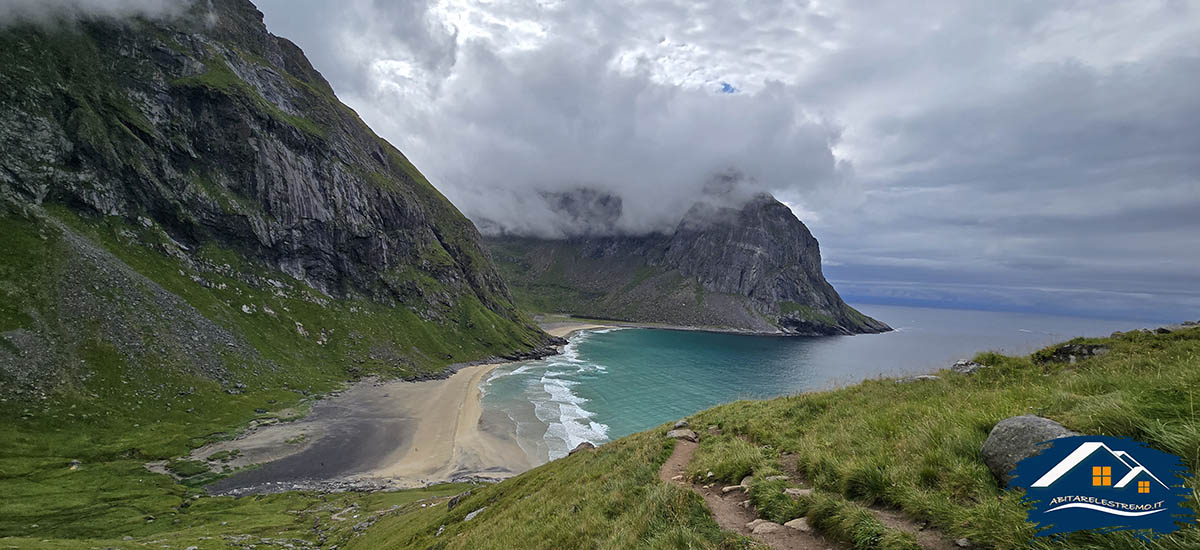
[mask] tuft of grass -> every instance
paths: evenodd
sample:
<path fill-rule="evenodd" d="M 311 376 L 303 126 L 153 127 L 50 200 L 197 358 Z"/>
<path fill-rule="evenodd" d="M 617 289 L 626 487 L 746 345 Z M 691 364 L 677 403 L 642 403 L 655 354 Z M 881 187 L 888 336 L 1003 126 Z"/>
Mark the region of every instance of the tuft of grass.
<path fill-rule="evenodd" d="M 873 514 L 862 506 L 835 496 L 815 492 L 807 501 L 807 516 L 809 524 L 832 538 L 850 543 L 857 550 L 919 550 L 920 546 L 911 534 L 889 528 L 881 523 Z"/>
<path fill-rule="evenodd" d="M 702 445 L 688 467 L 689 478 L 699 481 L 720 481 L 730 483 L 739 483 L 742 478 L 751 474 L 765 463 L 766 455 L 760 447 L 738 438 L 725 436 L 709 437 L 704 446 Z M 713 477 L 707 477 L 709 472 L 713 473 Z M 716 440 L 710 444 L 708 439 Z"/>
<path fill-rule="evenodd" d="M 187 460 L 182 460 L 176 459 L 168 462 L 166 468 L 173 473 L 181 477 L 190 477 L 210 473 L 210 469 L 206 463 L 201 461 Z"/>

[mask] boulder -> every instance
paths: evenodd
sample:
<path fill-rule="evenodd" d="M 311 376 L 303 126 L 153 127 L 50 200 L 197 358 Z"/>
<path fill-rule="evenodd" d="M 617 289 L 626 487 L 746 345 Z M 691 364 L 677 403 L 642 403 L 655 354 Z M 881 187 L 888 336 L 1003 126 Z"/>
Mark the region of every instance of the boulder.
<path fill-rule="evenodd" d="M 472 491 L 469 490 L 458 494 L 452 497 L 447 503 L 447 509 L 452 510 L 464 499 L 471 495 Z"/>
<path fill-rule="evenodd" d="M 1035 353 L 1033 357 L 1036 363 L 1066 363 L 1073 364 L 1080 360 L 1092 357 L 1103 355 L 1109 353 L 1109 347 L 1098 344 L 1064 344 L 1047 352 L 1045 351 Z"/>
<path fill-rule="evenodd" d="M 958 360 L 951 366 L 951 370 L 956 373 L 967 375 L 973 374 L 981 369 L 988 368 L 988 367 L 974 361 L 966 360 Z"/>
<path fill-rule="evenodd" d="M 688 429 L 674 429 L 667 432 L 666 437 L 669 438 L 686 440 L 692 442 L 698 442 L 698 435 L 695 431 Z"/>
<path fill-rule="evenodd" d="M 812 530 L 807 521 L 806 518 L 801 517 L 794 519 L 783 524 L 786 527 L 804 532 L 808 532 Z"/>
<path fill-rule="evenodd" d="M 759 518 L 751 521 L 746 524 L 746 528 L 752 530 L 759 525 L 763 523 L 768 523 L 769 520 Z"/>
<path fill-rule="evenodd" d="M 783 494 L 793 499 L 805 498 L 811 496 L 812 492 L 812 489 L 796 488 L 787 488 L 783 490 Z"/>
<path fill-rule="evenodd" d="M 568 456 L 572 455 L 580 451 L 595 449 L 595 445 L 590 442 L 585 441 L 576 446 L 575 448 L 568 452 Z"/>
<path fill-rule="evenodd" d="M 753 480 L 753 476 L 744 476 L 741 481 L 739 485 L 748 490 Z"/>
<path fill-rule="evenodd" d="M 471 520 L 479 514 L 486 509 L 486 506 L 475 510 L 467 514 L 462 521 L 466 522 Z"/>
<path fill-rule="evenodd" d="M 996 424 L 985 441 L 980 451 L 982 459 L 994 476 L 1005 486 L 1011 479 L 1010 473 L 1021 460 L 1039 453 L 1046 447 L 1045 442 L 1059 438 L 1078 435 L 1055 421 L 1034 415 L 1025 415 L 1005 419 Z"/>
<path fill-rule="evenodd" d="M 674 429 L 680 429 L 689 427 L 689 423 L 685 420 L 679 420 L 673 425 Z"/>
<path fill-rule="evenodd" d="M 778 532 L 785 528 L 780 524 L 768 521 L 764 521 L 751 529 L 751 532 L 756 535 L 760 535 Z"/>
<path fill-rule="evenodd" d="M 1161 327 L 1156 330 L 1159 334 L 1171 333 L 1189 329 L 1194 327 L 1196 323 L 1190 322 L 1183 322 L 1185 323 L 1168 325 Z"/>

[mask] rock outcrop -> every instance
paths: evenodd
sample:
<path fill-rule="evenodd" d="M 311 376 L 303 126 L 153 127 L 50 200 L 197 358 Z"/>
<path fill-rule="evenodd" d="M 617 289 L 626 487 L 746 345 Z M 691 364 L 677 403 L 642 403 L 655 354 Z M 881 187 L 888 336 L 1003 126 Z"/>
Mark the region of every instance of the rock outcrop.
<path fill-rule="evenodd" d="M 0 270 L 4 307 L 3 340 L 17 340 L 22 353 L 0 345 L 0 374 L 36 370 L 46 379 L 50 366 L 79 364 L 73 357 L 49 357 L 90 338 L 114 344 L 119 355 L 136 364 L 167 363 L 225 381 L 229 365 L 263 364 L 241 336 L 245 328 L 258 345 L 278 346 L 289 363 L 303 360 L 292 350 L 312 350 L 322 364 L 411 375 L 457 362 L 494 356 L 525 357 L 549 353 L 555 343 L 517 311 L 473 224 L 440 194 L 401 152 L 379 137 L 343 104 L 295 44 L 267 32 L 261 13 L 247 0 L 194 1 L 186 13 L 174 19 L 85 19 L 69 25 L 11 24 L 0 29 L 0 219 L 5 225 L 13 269 Z M 87 252 L 75 266 L 50 256 L 24 267 L 45 248 Z M 143 353 L 138 348 L 155 329 L 168 336 Z M 68 275 L 89 285 L 59 285 Z M 239 358 L 224 352 L 226 340 Z"/>
<path fill-rule="evenodd" d="M 609 319 L 772 334 L 827 335 L 885 332 L 891 328 L 848 307 L 823 276 L 818 242 L 789 208 L 768 195 L 759 195 L 735 208 L 697 202 L 669 235 L 587 237 L 553 240 L 509 236 L 489 237 L 486 241 L 519 302 L 528 310 L 548 312 L 562 312 Z"/>
<path fill-rule="evenodd" d="M 981 457 L 994 476 L 1005 485 L 1012 479 L 1010 473 L 1021 460 L 1037 454 L 1046 448 L 1045 442 L 1055 439 L 1078 435 L 1055 421 L 1034 415 L 1024 415 L 1004 419 L 995 425 L 981 448 Z"/>

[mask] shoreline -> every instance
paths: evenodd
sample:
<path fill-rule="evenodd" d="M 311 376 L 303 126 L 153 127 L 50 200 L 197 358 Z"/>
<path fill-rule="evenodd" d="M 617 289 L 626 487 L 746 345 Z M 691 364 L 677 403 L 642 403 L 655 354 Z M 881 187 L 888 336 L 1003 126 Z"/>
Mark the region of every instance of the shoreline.
<path fill-rule="evenodd" d="M 491 372 L 500 367 L 521 362 L 507 361 L 462 367 L 443 381 L 401 382 L 407 386 L 394 388 L 390 395 L 415 414 L 416 428 L 408 445 L 398 448 L 387 457 L 380 466 L 355 476 L 360 479 L 384 479 L 404 487 L 421 486 L 467 478 L 503 479 L 523 472 L 537 465 L 513 437 L 487 430 L 481 424 L 483 410 L 481 386 Z M 567 338 L 579 331 L 605 328 L 609 326 L 592 323 L 571 323 L 543 329 L 552 336 Z M 413 402 L 422 402 L 431 406 L 411 407 Z"/>
<path fill-rule="evenodd" d="M 678 325 L 662 323 L 627 321 L 611 319 L 602 319 L 582 317 L 575 317 L 570 314 L 540 314 L 546 317 L 564 320 L 562 321 L 549 321 L 551 325 L 575 323 L 584 324 L 598 328 L 630 328 L 725 334 L 788 338 L 793 337 L 808 338 L 842 336 L 853 336 L 883 334 L 894 332 L 895 328 L 886 331 L 843 334 L 791 333 L 780 331 L 770 332 L 718 327 Z"/>
<path fill-rule="evenodd" d="M 498 432 L 497 427 L 481 425 L 483 410 L 481 385 L 494 369 L 522 361 L 499 361 L 464 365 L 445 377 L 414 381 L 365 379 L 339 392 L 336 397 L 319 401 L 307 417 L 296 421 L 259 427 L 231 440 L 218 442 L 193 450 L 190 457 L 197 460 L 220 451 L 236 451 L 237 458 L 228 463 L 233 468 L 256 466 L 210 484 L 210 493 L 236 495 L 294 490 L 397 489 L 422 487 L 438 483 L 474 479 L 500 480 L 523 472 L 540 463 L 526 453 L 512 434 Z M 610 328 L 606 325 L 578 322 L 545 327 L 545 332 L 563 339 L 583 330 Z"/>
<path fill-rule="evenodd" d="M 533 467 L 533 461 L 513 438 L 484 429 L 480 423 L 483 411 L 481 385 L 489 374 L 497 368 L 519 362 L 503 362 L 463 367 L 437 387 L 429 388 L 426 382 L 421 382 L 422 387 L 412 387 L 412 393 L 420 393 L 443 407 L 422 407 L 416 429 L 408 448 L 399 448 L 385 460 L 386 464 L 360 476 L 364 478 L 384 478 L 401 483 L 417 481 L 419 486 L 469 477 L 498 479 L 515 475 Z M 576 332 L 608 327 L 591 323 L 576 323 L 544 329 L 553 336 L 567 338 Z M 445 415 L 449 408 L 457 409 L 453 415 Z"/>

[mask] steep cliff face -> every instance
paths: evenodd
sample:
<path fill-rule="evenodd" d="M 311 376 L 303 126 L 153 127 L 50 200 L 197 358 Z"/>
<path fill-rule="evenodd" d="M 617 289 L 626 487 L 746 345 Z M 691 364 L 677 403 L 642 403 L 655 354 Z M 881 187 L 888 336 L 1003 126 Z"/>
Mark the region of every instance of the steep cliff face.
<path fill-rule="evenodd" d="M 882 332 L 891 328 L 848 307 L 823 277 L 818 242 L 788 208 L 771 197 L 762 194 L 734 209 L 698 202 L 669 235 L 548 240 L 512 237 L 488 238 L 488 243 L 521 304 L 534 311 L 556 311 L 614 319 L 770 333 L 822 335 Z"/>
<path fill-rule="evenodd" d="M 321 363 L 327 374 L 342 370 L 417 375 L 457 361 L 526 353 L 550 341 L 513 306 L 507 288 L 487 257 L 477 231 L 399 151 L 373 133 L 336 95 L 294 44 L 267 32 L 261 14 L 248 0 L 197 1 L 186 15 L 172 20 L 86 21 L 58 26 L 11 26 L 0 29 L 0 208 L 11 239 L 5 252 L 22 261 L 0 268 L 4 308 L 0 308 L 0 374 L 27 373 L 75 362 L 78 347 L 89 342 L 115 347 L 116 355 L 137 366 L 164 364 L 133 341 L 151 338 L 156 326 L 171 335 L 174 324 L 185 321 L 198 332 L 195 338 L 166 338 L 155 345 L 168 362 L 195 374 L 229 369 L 212 357 L 193 357 L 228 347 L 241 354 L 227 363 L 260 364 L 266 370 Z M 91 289 L 60 285 L 69 276 L 89 280 Z M 61 252 L 51 258 L 41 255 L 40 246 Z M 129 322 L 104 324 L 105 317 Z"/>

